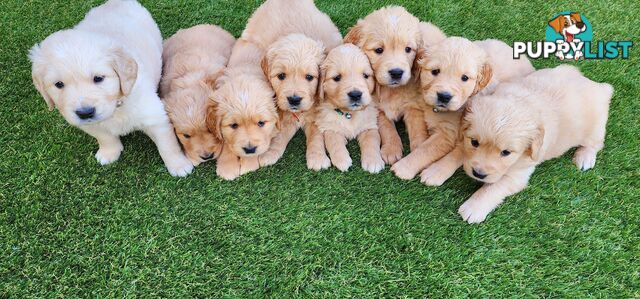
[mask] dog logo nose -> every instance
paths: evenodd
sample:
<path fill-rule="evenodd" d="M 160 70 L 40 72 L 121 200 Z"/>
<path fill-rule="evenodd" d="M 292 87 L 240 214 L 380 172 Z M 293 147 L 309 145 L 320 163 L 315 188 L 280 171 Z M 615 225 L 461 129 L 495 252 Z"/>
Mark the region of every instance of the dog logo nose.
<path fill-rule="evenodd" d="M 392 79 L 397 80 L 401 80 L 404 73 L 404 72 L 402 69 L 396 68 L 391 70 L 390 69 L 389 73 Z"/>
<path fill-rule="evenodd" d="M 76 115 L 81 119 L 84 120 L 93 118 L 95 115 L 95 107 L 84 107 L 75 111 Z"/>
<path fill-rule="evenodd" d="M 474 168 L 472 170 L 473 177 L 474 176 L 479 179 L 483 179 L 487 177 L 488 175 L 478 171 Z"/>
<path fill-rule="evenodd" d="M 214 155 L 213 153 L 205 153 L 199 157 L 201 158 L 201 159 L 205 161 L 213 159 Z"/>
<path fill-rule="evenodd" d="M 443 104 L 448 104 L 451 100 L 453 96 L 450 93 L 446 92 L 438 92 L 437 95 L 437 101 Z"/>
<path fill-rule="evenodd" d="M 243 147 L 244 152 L 247 154 L 252 154 L 256 153 L 257 147 L 258 146 L 252 146 L 250 145 L 246 147 Z"/>
<path fill-rule="evenodd" d="M 288 103 L 292 106 L 299 106 L 302 100 L 302 97 L 296 96 L 298 95 L 295 95 L 287 97 Z"/>
<path fill-rule="evenodd" d="M 360 102 L 362 98 L 363 93 L 361 91 L 357 90 L 353 90 L 347 94 L 352 102 Z"/>

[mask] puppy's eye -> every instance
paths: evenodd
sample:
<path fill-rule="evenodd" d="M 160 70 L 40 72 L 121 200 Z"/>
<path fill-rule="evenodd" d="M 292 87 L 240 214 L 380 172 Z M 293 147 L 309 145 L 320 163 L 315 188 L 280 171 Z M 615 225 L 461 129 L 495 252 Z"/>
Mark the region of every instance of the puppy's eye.
<path fill-rule="evenodd" d="M 333 79 L 335 82 L 339 82 L 341 79 L 341 75 L 338 75 L 333 78 Z"/>
<path fill-rule="evenodd" d="M 230 125 L 231 128 L 235 130 L 236 129 L 240 126 L 236 123 L 234 123 Z"/>
<path fill-rule="evenodd" d="M 266 123 L 265 121 L 260 121 L 256 124 L 260 127 L 264 127 Z"/>
<path fill-rule="evenodd" d="M 105 77 L 103 76 L 94 76 L 93 81 L 95 82 L 93 83 L 98 83 L 103 82 Z"/>
<path fill-rule="evenodd" d="M 381 54 L 385 51 L 384 50 L 383 48 L 376 48 L 374 51 L 376 52 L 374 53 Z"/>
<path fill-rule="evenodd" d="M 511 153 L 511 152 L 507 150 L 503 150 L 501 153 L 501 156 L 505 157 L 510 155 Z"/>
<path fill-rule="evenodd" d="M 364 75 L 363 73 L 363 77 L 366 79 L 367 79 L 371 76 L 365 73 Z"/>
<path fill-rule="evenodd" d="M 285 73 L 281 73 L 277 75 L 277 78 L 282 81 L 286 79 L 286 75 Z"/>
<path fill-rule="evenodd" d="M 435 69 L 431 71 L 431 72 L 433 76 L 437 76 L 440 72 L 440 69 Z"/>
<path fill-rule="evenodd" d="M 461 78 L 462 81 L 465 82 L 469 80 L 469 77 L 465 75 L 464 74 Z"/>
<path fill-rule="evenodd" d="M 309 75 L 306 75 L 305 79 L 310 82 L 314 80 L 314 76 L 307 74 Z"/>
<path fill-rule="evenodd" d="M 406 47 L 405 50 L 406 53 L 411 53 L 412 49 L 411 47 Z"/>
<path fill-rule="evenodd" d="M 63 86 L 65 86 L 63 82 L 60 81 L 55 83 L 56 88 L 61 89 L 65 87 Z"/>
<path fill-rule="evenodd" d="M 480 145 L 478 141 L 474 139 L 471 139 L 471 145 L 476 148 L 480 146 L 478 145 Z"/>
<path fill-rule="evenodd" d="M 183 134 L 183 137 L 186 139 L 190 139 L 191 137 L 191 135 L 187 134 Z"/>

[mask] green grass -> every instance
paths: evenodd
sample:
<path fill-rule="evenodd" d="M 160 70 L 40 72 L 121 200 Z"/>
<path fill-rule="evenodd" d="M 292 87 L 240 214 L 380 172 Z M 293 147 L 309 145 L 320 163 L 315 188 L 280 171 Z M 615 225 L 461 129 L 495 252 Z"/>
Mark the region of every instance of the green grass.
<path fill-rule="evenodd" d="M 640 53 L 635 46 L 630 59 L 576 62 L 588 77 L 613 84 L 617 91 L 612 103 L 606 145 L 594 170 L 581 174 L 571 162 L 571 153 L 542 165 L 536 171 L 527 190 L 508 199 L 483 225 L 465 225 L 455 211 L 479 186 L 460 172 L 441 188 L 427 188 L 417 181 L 405 182 L 395 178 L 388 168 L 380 175 L 368 175 L 358 166 L 345 175 L 334 169 L 315 174 L 305 168 L 303 135 L 297 135 L 280 163 L 227 183 L 215 177 L 215 165 L 206 164 L 186 179 L 170 178 L 149 138 L 139 133 L 124 138 L 125 151 L 119 162 L 103 168 L 92 157 L 98 146 L 92 138 L 67 125 L 58 113 L 50 113 L 32 85 L 26 50 L 53 32 L 76 24 L 97 1 L 5 0 L 0 2 L 0 245 L 0 297 L 121 297 L 138 295 L 146 297 L 309 297 L 491 297 L 640 297 L 640 210 L 639 103 Z M 595 40 L 638 40 L 640 7 L 636 1 L 596 1 L 576 3 L 564 1 L 455 1 L 317 1 L 344 33 L 358 18 L 386 4 L 402 4 L 421 19 L 434 22 L 450 35 L 462 35 L 472 39 L 497 38 L 506 41 L 543 39 L 546 21 L 558 11 L 573 9 L 585 14 L 594 26 Z M 205 22 L 220 24 L 237 37 L 259 0 L 142 1 L 158 22 L 165 38 L 182 28 Z M 537 68 L 557 66 L 557 60 L 534 60 Z M 350 145 L 355 164 L 359 166 L 356 146 Z"/>

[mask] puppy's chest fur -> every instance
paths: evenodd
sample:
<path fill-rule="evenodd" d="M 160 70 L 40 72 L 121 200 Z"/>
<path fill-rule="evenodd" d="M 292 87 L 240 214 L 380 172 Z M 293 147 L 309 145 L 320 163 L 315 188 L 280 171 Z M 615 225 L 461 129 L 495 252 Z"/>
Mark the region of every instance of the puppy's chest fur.
<path fill-rule="evenodd" d="M 412 81 L 406 85 L 397 87 L 380 86 L 377 96 L 377 101 L 379 109 L 384 112 L 387 118 L 394 121 L 398 121 L 403 117 L 405 112 L 409 107 L 414 106 L 414 103 L 421 100 L 419 90 L 417 84 Z"/>
<path fill-rule="evenodd" d="M 359 111 L 344 111 L 342 114 L 336 111 L 336 107 L 327 103 L 323 103 L 318 108 L 315 122 L 320 132 L 333 131 L 343 135 L 348 139 L 353 139 L 363 132 L 370 129 L 377 129 L 377 119 L 378 109 L 372 104 Z M 345 116 L 347 112 L 351 114 L 351 118 L 350 119 Z"/>
<path fill-rule="evenodd" d="M 282 125 L 289 125 L 294 127 L 298 129 L 304 128 L 307 124 L 313 121 L 313 116 L 311 111 L 294 113 L 289 111 L 285 111 L 279 110 L 279 115 L 281 122 L 282 120 Z"/>

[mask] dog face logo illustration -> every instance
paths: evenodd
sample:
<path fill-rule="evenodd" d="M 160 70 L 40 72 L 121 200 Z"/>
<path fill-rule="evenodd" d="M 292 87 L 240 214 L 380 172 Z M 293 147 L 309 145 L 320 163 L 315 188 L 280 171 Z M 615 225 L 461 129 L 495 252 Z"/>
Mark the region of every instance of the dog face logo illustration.
<path fill-rule="evenodd" d="M 559 15 L 555 18 L 548 22 L 549 26 L 553 28 L 557 33 L 561 34 L 566 42 L 573 42 L 576 35 L 584 32 L 587 30 L 587 26 L 579 13 L 572 13 L 568 14 L 563 14 Z"/>

